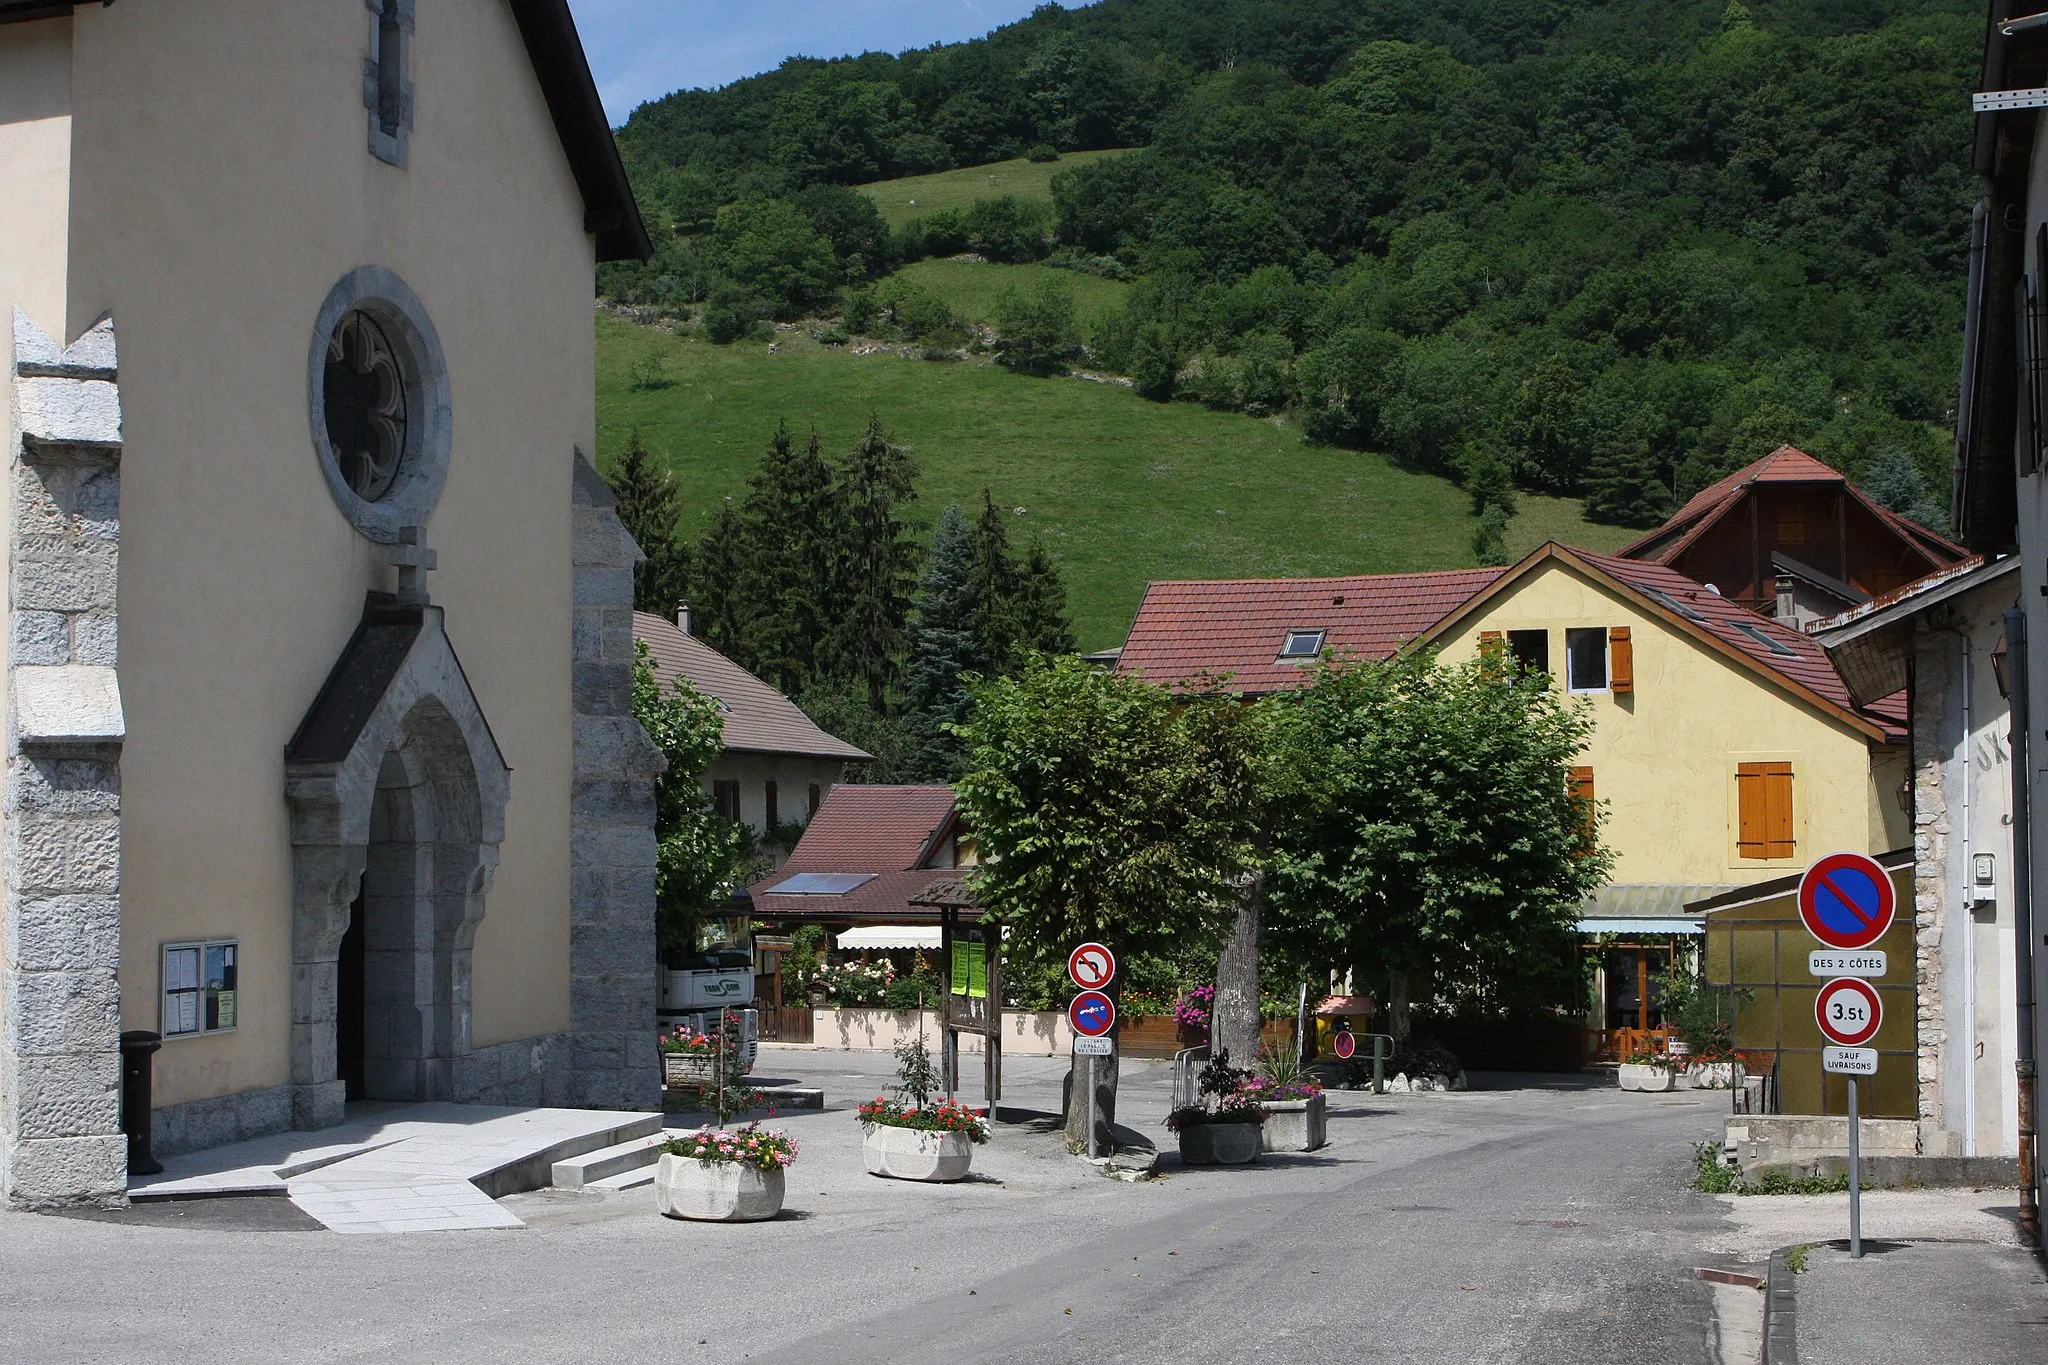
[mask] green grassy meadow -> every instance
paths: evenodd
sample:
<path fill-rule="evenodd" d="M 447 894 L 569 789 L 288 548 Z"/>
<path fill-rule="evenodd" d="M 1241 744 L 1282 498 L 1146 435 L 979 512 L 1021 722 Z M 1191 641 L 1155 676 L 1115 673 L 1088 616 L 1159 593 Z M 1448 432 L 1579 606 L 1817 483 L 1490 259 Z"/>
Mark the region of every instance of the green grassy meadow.
<path fill-rule="evenodd" d="M 979 361 L 935 362 L 821 346 L 801 330 L 778 333 L 775 355 L 760 341 L 718 347 L 598 313 L 598 457 L 608 463 L 634 430 L 676 472 L 686 501 L 686 534 L 694 537 L 723 497 L 736 497 L 781 418 L 801 437 L 814 427 L 834 453 L 850 448 L 872 412 L 879 412 L 892 438 L 911 447 L 921 468 L 920 501 L 927 520 L 950 502 L 977 503 L 984 485 L 1009 509 L 1018 543 L 1041 534 L 1062 565 L 1077 639 L 1084 650 L 1120 644 L 1148 579 L 1345 574 L 1469 566 L 1474 525 L 1466 495 L 1441 478 L 1394 469 L 1382 456 L 1306 445 L 1290 423 L 1145 400 L 1120 387 L 1072 379 L 1033 379 Z M 1609 549 L 1634 533 L 1583 524 L 1570 501 L 1525 497 L 1510 540 L 1516 554 L 1549 536 Z M 652 354 L 665 364 L 667 387 L 635 390 L 627 378 L 631 365 Z"/>
<path fill-rule="evenodd" d="M 900 269 L 891 276 L 939 298 L 961 319 L 983 323 L 992 323 L 998 299 L 1007 288 L 1027 289 L 1050 277 L 1069 287 L 1075 296 L 1076 315 L 1085 330 L 1097 319 L 1122 307 L 1129 284 L 1045 265 L 981 263 L 956 259 L 926 259 Z"/>
<path fill-rule="evenodd" d="M 1126 154 L 1129 149 L 1066 152 L 1055 162 L 1037 163 L 1021 158 L 943 172 L 872 183 L 857 187 L 874 201 L 892 230 L 942 209 L 966 210 L 976 199 L 995 198 L 1006 194 L 1051 203 L 1050 181 L 1059 171 Z"/>

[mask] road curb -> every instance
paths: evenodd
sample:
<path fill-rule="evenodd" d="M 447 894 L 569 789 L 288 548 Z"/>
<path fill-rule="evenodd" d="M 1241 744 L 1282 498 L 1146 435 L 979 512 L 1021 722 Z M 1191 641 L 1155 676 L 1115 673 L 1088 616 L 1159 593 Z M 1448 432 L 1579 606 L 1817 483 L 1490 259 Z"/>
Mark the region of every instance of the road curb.
<path fill-rule="evenodd" d="M 1787 1263 L 1787 1254 L 1793 1248 L 1785 1247 L 1772 1251 L 1765 1281 L 1766 1302 L 1761 1365 L 1797 1365 L 1798 1359 L 1796 1340 L 1796 1277 Z"/>

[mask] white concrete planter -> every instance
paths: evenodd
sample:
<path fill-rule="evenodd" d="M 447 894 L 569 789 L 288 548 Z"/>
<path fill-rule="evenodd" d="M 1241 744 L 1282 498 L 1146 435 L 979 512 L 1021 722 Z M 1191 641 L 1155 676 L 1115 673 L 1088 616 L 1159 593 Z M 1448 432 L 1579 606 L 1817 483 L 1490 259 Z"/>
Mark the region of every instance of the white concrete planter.
<path fill-rule="evenodd" d="M 1265 1104 L 1267 1118 L 1261 1129 L 1261 1149 L 1270 1152 L 1306 1152 L 1318 1149 L 1327 1143 L 1327 1099 L 1319 1094 L 1307 1099 L 1288 1101 L 1272 1101 Z"/>
<path fill-rule="evenodd" d="M 782 1168 L 766 1170 L 736 1162 L 711 1162 L 664 1153 L 659 1159 L 653 1185 L 658 1212 L 668 1217 L 702 1221 L 760 1221 L 774 1217 L 783 1207 L 786 1177 Z"/>
<path fill-rule="evenodd" d="M 1201 1123 L 1184 1126 L 1178 1133 L 1180 1155 L 1186 1165 L 1243 1164 L 1253 1161 L 1260 1152 L 1260 1125 L 1256 1123 Z"/>
<path fill-rule="evenodd" d="M 927 1182 L 952 1182 L 964 1178 L 971 1168 L 973 1145 L 966 1132 L 938 1132 L 885 1125 L 867 1124 L 863 1142 L 864 1165 L 869 1173 L 890 1178 Z"/>
<path fill-rule="evenodd" d="M 1688 1087 L 1701 1089 L 1722 1090 L 1733 1089 L 1738 1082 L 1737 1063 L 1731 1062 L 1695 1063 L 1686 1072 L 1685 1080 Z"/>
<path fill-rule="evenodd" d="M 1664 1092 L 1674 1089 L 1674 1075 L 1669 1069 L 1639 1064 L 1622 1064 L 1619 1068 L 1619 1082 L 1622 1089 L 1647 1092 Z"/>

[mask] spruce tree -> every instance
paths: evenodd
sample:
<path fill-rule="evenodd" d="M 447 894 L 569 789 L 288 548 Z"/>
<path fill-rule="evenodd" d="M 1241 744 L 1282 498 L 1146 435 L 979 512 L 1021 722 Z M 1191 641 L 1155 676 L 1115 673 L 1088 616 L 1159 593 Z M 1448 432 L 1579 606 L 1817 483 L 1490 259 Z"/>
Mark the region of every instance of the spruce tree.
<path fill-rule="evenodd" d="M 625 449 L 614 464 L 608 481 L 618 500 L 617 514 L 646 557 L 634 570 L 635 608 L 641 611 L 670 618 L 688 593 L 689 550 L 676 536 L 681 514 L 681 498 L 673 475 L 650 455 L 635 427 Z"/>
<path fill-rule="evenodd" d="M 1647 440 L 1618 435 L 1598 442 L 1588 462 L 1584 478 L 1584 513 L 1590 521 L 1646 529 L 1659 525 L 1672 511 L 1670 489 L 1659 475 L 1656 458 Z"/>
<path fill-rule="evenodd" d="M 830 652 L 841 610 L 839 551 L 844 539 L 844 517 L 834 473 L 822 454 L 815 431 L 803 446 L 795 446 L 784 423 L 779 425 L 766 459 L 749 479 L 750 490 L 740 510 L 742 533 L 741 607 L 747 616 L 758 672 L 787 695 L 795 695 L 817 678 L 839 674 Z"/>
<path fill-rule="evenodd" d="M 731 499 L 726 498 L 706 530 L 695 553 L 690 583 L 693 633 L 719 652 L 750 669 L 758 667 L 757 655 L 748 628 L 750 620 L 746 604 L 744 527 Z"/>
<path fill-rule="evenodd" d="M 970 577 L 975 595 L 974 631 L 980 642 L 980 657 L 985 671 L 997 674 L 1015 673 L 1022 662 L 1016 612 L 1020 576 L 1011 554 L 1002 513 L 994 506 L 989 489 L 984 488 L 984 507 L 975 525 Z"/>
<path fill-rule="evenodd" d="M 1041 538 L 1034 536 L 1028 557 L 1017 576 L 1017 594 L 1014 601 L 1013 620 L 1017 647 L 1054 656 L 1074 652 L 1075 642 L 1066 616 L 1066 591 L 1057 566 Z"/>
<path fill-rule="evenodd" d="M 969 701 L 962 674 L 981 671 L 987 666 L 977 628 L 979 613 L 974 577 L 976 535 L 958 504 L 948 506 L 938 520 L 917 589 L 904 686 L 905 726 L 912 739 L 910 765 L 917 776 L 929 780 L 950 780 L 960 772 L 962 748 L 946 726 L 965 722 Z"/>
<path fill-rule="evenodd" d="M 866 690 L 871 708 L 879 714 L 887 711 L 890 690 L 901 676 L 906 622 L 916 578 L 918 547 L 902 514 L 903 505 L 915 499 L 917 468 L 904 448 L 890 444 L 876 414 L 840 475 L 836 497 L 844 519 L 845 541 L 837 548 L 836 625 L 830 656 L 839 674 Z"/>

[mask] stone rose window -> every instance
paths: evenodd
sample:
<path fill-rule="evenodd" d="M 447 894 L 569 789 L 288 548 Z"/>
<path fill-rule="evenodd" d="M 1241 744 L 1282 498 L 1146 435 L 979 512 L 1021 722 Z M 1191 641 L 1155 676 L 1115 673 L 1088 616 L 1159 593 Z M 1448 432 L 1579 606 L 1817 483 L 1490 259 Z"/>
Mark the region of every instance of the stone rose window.
<path fill-rule="evenodd" d="M 315 320 L 307 377 L 311 434 L 321 473 L 339 509 L 361 535 L 385 545 L 399 543 L 401 527 L 426 525 L 444 486 L 453 439 L 448 375 L 437 333 L 418 297 L 395 273 L 375 265 L 350 270 L 330 291 Z"/>
<path fill-rule="evenodd" d="M 325 418 L 329 442 L 344 479 L 354 493 L 368 503 L 379 501 L 390 492 L 406 448 L 407 410 L 404 379 L 389 339 L 369 314 L 358 310 L 345 314 L 329 342 L 324 385 Z"/>

